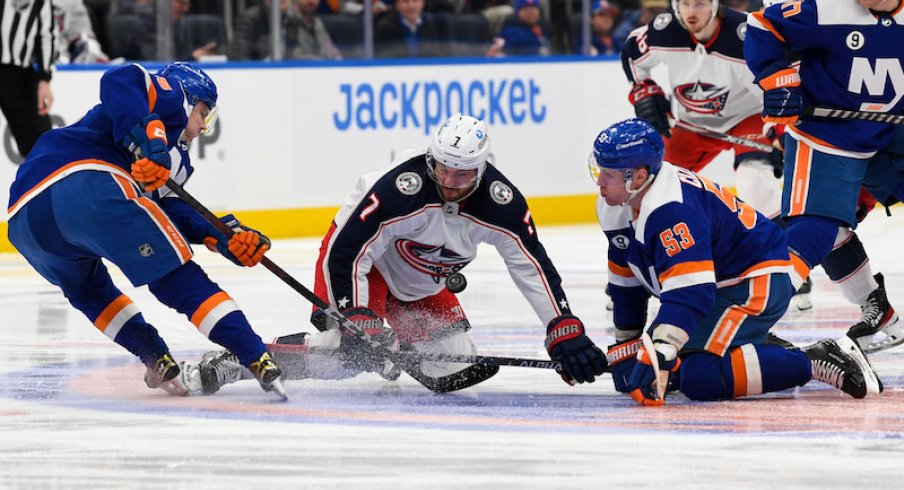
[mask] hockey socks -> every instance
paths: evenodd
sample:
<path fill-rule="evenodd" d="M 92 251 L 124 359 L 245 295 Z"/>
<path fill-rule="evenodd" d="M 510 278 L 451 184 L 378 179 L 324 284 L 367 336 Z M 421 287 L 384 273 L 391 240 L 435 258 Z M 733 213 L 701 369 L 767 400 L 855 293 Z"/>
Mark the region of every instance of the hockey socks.
<path fill-rule="evenodd" d="M 680 374 L 681 382 L 681 392 L 693 400 L 710 401 L 731 399 L 777 391 L 803 385 L 811 379 L 811 370 L 810 361 L 804 353 L 797 349 L 788 349 L 775 345 L 762 345 L 746 344 L 731 350 L 724 358 L 707 352 L 699 352 L 684 356 Z"/>
<path fill-rule="evenodd" d="M 878 288 L 878 284 L 873 277 L 867 254 L 857 235 L 849 229 L 841 228 L 836 239 L 836 246 L 823 262 L 823 267 L 831 280 L 839 285 L 843 296 L 852 303 L 858 305 L 863 305 L 870 294 Z"/>

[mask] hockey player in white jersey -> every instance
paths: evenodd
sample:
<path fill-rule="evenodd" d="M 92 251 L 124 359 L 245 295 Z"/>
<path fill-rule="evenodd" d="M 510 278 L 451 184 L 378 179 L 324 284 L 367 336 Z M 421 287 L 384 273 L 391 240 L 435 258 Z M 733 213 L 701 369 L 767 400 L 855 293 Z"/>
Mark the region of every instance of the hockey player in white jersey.
<path fill-rule="evenodd" d="M 561 377 L 570 384 L 592 381 L 605 370 L 605 356 L 586 334 L 582 322 L 572 314 L 559 276 L 541 243 L 523 195 L 495 166 L 487 162 L 490 146 L 485 122 L 456 113 L 436 131 L 427 148 L 403 159 L 387 172 L 363 175 L 323 240 L 317 265 L 314 292 L 388 347 L 433 353 L 476 354 L 477 348 L 468 334 L 470 323 L 456 296 L 446 286 L 446 278 L 458 272 L 474 260 L 479 243 L 493 244 L 504 260 L 513 280 L 547 329 L 546 347 L 552 359 L 562 363 Z M 313 352 L 333 352 L 329 359 L 317 355 L 318 362 L 283 362 L 284 370 L 289 378 L 354 376 L 362 371 L 377 371 L 389 380 L 399 375 L 398 369 L 385 362 L 357 337 L 344 334 L 317 309 L 311 320 L 321 331 L 312 335 L 298 334 L 278 338 L 277 343 L 301 343 Z M 448 392 L 472 386 L 495 375 L 499 366 L 424 361 L 404 367 L 406 372 L 434 392 Z M 231 362 L 229 352 L 209 353 L 199 365 L 204 394 L 214 393 L 224 383 L 241 378 L 241 369 Z M 339 364 L 324 370 L 323 363 Z"/>
<path fill-rule="evenodd" d="M 623 67 L 629 80 L 634 84 L 629 97 L 637 116 L 648 121 L 666 139 L 665 160 L 678 166 L 699 172 L 723 151 L 732 149 L 735 153 L 736 186 L 739 196 L 769 218 L 777 217 L 780 211 L 781 183 L 781 154 L 779 150 L 770 153 L 702 135 L 698 129 L 746 139 L 769 146 L 784 128 L 764 124 L 761 118 L 762 98 L 744 61 L 743 44 L 747 28 L 745 14 L 728 8 L 720 8 L 718 0 L 672 0 L 672 12 L 660 13 L 649 25 L 640 27 L 631 33 L 622 52 Z M 667 84 L 671 86 L 671 103 L 662 87 L 652 77 L 653 69 L 665 64 L 668 75 Z"/>

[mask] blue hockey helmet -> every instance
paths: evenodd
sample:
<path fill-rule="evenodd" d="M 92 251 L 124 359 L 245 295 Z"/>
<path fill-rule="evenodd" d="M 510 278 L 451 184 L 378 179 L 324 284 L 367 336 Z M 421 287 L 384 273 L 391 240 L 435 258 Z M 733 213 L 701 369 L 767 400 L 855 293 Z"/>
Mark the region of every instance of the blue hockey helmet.
<path fill-rule="evenodd" d="M 216 106 L 218 95 L 216 86 L 212 79 L 203 71 L 195 65 L 187 63 L 172 63 L 159 70 L 157 74 L 164 77 L 169 81 L 181 87 L 188 105 L 193 106 L 199 102 L 204 102 L 210 109 L 214 109 Z"/>
<path fill-rule="evenodd" d="M 594 143 L 590 164 L 593 176 L 598 178 L 598 170 L 592 167 L 607 169 L 629 170 L 643 166 L 647 166 L 651 174 L 657 174 L 661 168 L 664 149 L 664 144 L 663 140 L 656 130 L 645 120 L 635 118 L 618 122 L 603 130 L 597 137 Z"/>

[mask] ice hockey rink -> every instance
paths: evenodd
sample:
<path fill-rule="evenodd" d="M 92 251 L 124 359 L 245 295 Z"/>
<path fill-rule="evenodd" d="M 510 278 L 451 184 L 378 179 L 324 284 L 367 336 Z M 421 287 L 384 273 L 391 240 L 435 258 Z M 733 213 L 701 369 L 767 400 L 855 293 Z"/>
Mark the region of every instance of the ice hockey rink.
<path fill-rule="evenodd" d="M 207 398 L 174 398 L 144 387 L 142 365 L 100 333 L 16 255 L 0 255 L 0 441 L 0 488 L 212 488 L 370 488 L 817 488 L 822 489 L 899 488 L 904 448 L 904 346 L 871 357 L 887 389 L 881 396 L 857 401 L 817 381 L 797 390 L 735 402 L 697 403 L 673 395 L 664 408 L 642 408 L 615 392 L 608 374 L 593 384 L 569 388 L 551 370 L 508 367 L 486 383 L 457 393 L 434 395 L 406 376 L 390 383 L 371 373 L 346 381 L 288 381 L 289 403 L 279 403 L 251 380 L 234 384 Z M 543 358 L 544 329 L 511 281 L 495 251 L 487 247 L 465 271 L 470 284 L 460 297 L 474 327 L 472 333 L 483 354 Z M 594 340 L 604 348 L 611 340 L 611 319 L 604 310 L 605 240 L 595 225 L 540 228 L 540 235 L 562 276 L 574 311 L 584 320 Z M 313 329 L 307 321 L 311 305 L 264 268 L 241 269 L 201 248 L 196 258 L 241 305 L 263 338 Z M 842 334 L 859 316 L 859 309 L 846 303 L 821 270 L 814 272 L 813 311 L 788 313 L 775 331 L 799 345 Z M 898 239 L 904 232 L 904 210 L 898 207 L 890 219 L 878 208 L 859 229 L 875 270 L 884 272 L 892 304 L 904 309 L 904 264 Z M 131 288 L 121 275 L 116 282 L 143 308 L 145 317 L 159 329 L 178 359 L 197 357 L 214 347 L 186 320 L 156 303 L 146 289 Z M 310 288 L 318 239 L 277 241 L 269 256 Z"/>

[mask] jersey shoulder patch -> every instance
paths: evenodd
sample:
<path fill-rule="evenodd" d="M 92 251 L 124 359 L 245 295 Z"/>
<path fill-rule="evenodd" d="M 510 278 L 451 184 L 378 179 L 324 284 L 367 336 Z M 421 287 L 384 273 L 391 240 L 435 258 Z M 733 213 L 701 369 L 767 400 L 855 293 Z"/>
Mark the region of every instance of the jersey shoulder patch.
<path fill-rule="evenodd" d="M 653 30 L 660 31 L 664 30 L 674 19 L 673 13 L 668 12 L 657 14 L 651 24 Z"/>
<path fill-rule="evenodd" d="M 418 193 L 423 186 L 423 179 L 418 173 L 411 171 L 407 171 L 398 175 L 395 180 L 395 186 L 402 194 L 410 196 Z"/>
<path fill-rule="evenodd" d="M 508 205 L 514 198 L 514 193 L 511 187 L 505 183 L 495 179 L 489 186 L 489 191 L 491 199 L 499 205 Z"/>

